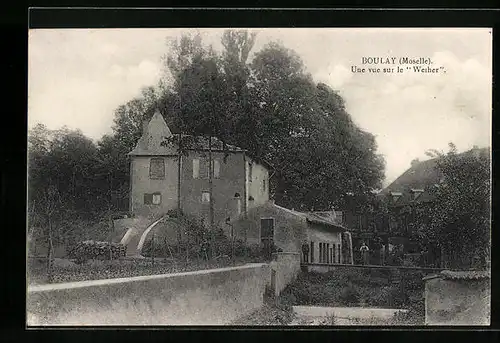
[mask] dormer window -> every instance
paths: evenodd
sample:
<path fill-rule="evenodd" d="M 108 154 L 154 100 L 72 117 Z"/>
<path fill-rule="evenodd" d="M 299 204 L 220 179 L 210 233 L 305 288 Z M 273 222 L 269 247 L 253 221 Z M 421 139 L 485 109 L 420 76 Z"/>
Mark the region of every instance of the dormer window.
<path fill-rule="evenodd" d="M 411 192 L 413 196 L 413 199 L 414 201 L 418 199 L 424 191 L 423 189 L 411 189 Z"/>
<path fill-rule="evenodd" d="M 402 194 L 401 192 L 391 192 L 390 194 L 393 202 L 395 203 L 401 198 Z"/>

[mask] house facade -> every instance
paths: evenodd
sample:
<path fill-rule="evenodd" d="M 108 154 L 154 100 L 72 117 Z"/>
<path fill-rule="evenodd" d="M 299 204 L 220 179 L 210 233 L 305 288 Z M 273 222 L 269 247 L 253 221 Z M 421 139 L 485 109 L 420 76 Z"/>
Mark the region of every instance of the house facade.
<path fill-rule="evenodd" d="M 161 114 L 157 111 L 150 121 L 144 125 L 143 133 L 136 146 L 130 153 L 130 188 L 129 211 L 138 216 L 157 216 L 165 214 L 170 210 L 180 209 L 185 213 L 195 215 L 208 224 L 210 211 L 210 196 L 212 195 L 214 223 L 221 226 L 228 218 L 234 218 L 254 207 L 266 203 L 269 199 L 269 169 L 266 164 L 257 162 L 242 149 L 231 145 L 224 146 L 220 140 L 213 138 L 209 141 L 208 137 L 194 137 L 187 135 L 173 135 Z M 211 149 L 212 171 L 212 194 L 210 194 L 209 167 Z"/>
<path fill-rule="evenodd" d="M 349 234 L 344 226 L 335 221 L 330 213 L 318 212 L 306 213 L 294 211 L 277 205 L 271 200 L 264 204 L 250 209 L 246 216 L 241 216 L 232 221 L 226 229 L 229 237 L 231 228 L 235 239 L 239 239 L 248 244 L 258 245 L 272 243 L 285 252 L 291 252 L 300 253 L 302 262 L 331 264 L 350 263 L 350 257 L 353 249 L 345 238 Z M 303 245 L 307 245 L 307 253 L 303 249 Z"/>
<path fill-rule="evenodd" d="M 438 266 L 446 259 L 444 251 L 432 244 L 423 241 L 416 236 L 417 223 L 424 223 L 430 219 L 428 215 L 429 208 L 436 199 L 437 190 L 443 186 L 444 179 L 439 170 L 436 158 L 423 161 L 414 160 L 409 168 L 395 180 L 378 194 L 379 198 L 387 204 L 388 213 L 351 213 L 347 210 L 344 214 L 344 223 L 352 232 L 355 250 L 364 241 L 372 251 L 383 248 L 386 256 L 391 252 L 397 249 L 402 253 L 429 266 Z M 476 148 L 461 154 L 487 154 L 489 149 L 480 149 Z M 425 260 L 419 256 L 423 249 L 426 253 Z"/>

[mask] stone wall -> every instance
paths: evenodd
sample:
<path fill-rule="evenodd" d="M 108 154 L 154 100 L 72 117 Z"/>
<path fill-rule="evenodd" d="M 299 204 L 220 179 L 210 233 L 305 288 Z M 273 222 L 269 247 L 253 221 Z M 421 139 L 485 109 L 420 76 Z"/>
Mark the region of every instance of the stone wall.
<path fill-rule="evenodd" d="M 250 264 L 245 266 L 181 273 L 57 284 L 34 286 L 28 288 L 27 307 L 28 325 L 71 325 L 75 326 L 94 325 L 224 325 L 262 306 L 265 287 L 269 280 L 269 266 L 265 264 Z"/>
<path fill-rule="evenodd" d="M 263 205 L 249 210 L 247 219 L 240 219 L 233 222 L 234 234 L 236 239 L 240 239 L 247 244 L 261 244 L 261 218 L 274 218 L 274 243 L 285 252 L 301 252 L 301 243 L 307 240 L 307 224 L 306 219 L 296 215 L 290 211 L 277 206 L 271 201 Z"/>
<path fill-rule="evenodd" d="M 295 280 L 299 273 L 301 269 L 300 264 L 300 254 L 291 252 L 283 252 L 279 253 L 274 253 L 274 261 L 270 263 L 271 271 L 271 287 L 274 291 L 275 296 L 279 296 L 280 293 L 285 289 L 287 285 Z"/>
<path fill-rule="evenodd" d="M 426 325 L 489 325 L 490 321 L 490 312 L 491 290 L 490 280 L 489 276 L 474 274 L 474 272 L 453 272 L 445 271 L 440 274 L 425 278 L 425 321 Z"/>

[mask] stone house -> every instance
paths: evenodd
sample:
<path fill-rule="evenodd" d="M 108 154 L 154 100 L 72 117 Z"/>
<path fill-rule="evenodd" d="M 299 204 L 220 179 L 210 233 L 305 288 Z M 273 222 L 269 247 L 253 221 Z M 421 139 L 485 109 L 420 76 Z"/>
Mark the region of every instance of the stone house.
<path fill-rule="evenodd" d="M 422 161 L 414 160 L 408 169 L 378 194 L 379 198 L 387 203 L 389 213 L 351 213 L 347 210 L 344 214 L 344 223 L 352 232 L 355 247 L 364 241 L 370 246 L 376 246 L 375 242 L 381 242 L 386 249 L 386 255 L 398 246 L 408 256 L 419 255 L 423 246 L 427 247 L 427 254 L 425 264 L 438 266 L 447 260 L 446 252 L 416 238 L 414 234 L 417 228 L 415 223 L 417 218 L 430 219 L 426 215 L 429 207 L 436 199 L 436 190 L 440 188 L 444 180 L 437 167 L 437 158 Z M 461 154 L 489 154 L 489 148 L 474 148 Z"/>
<path fill-rule="evenodd" d="M 323 213 L 301 213 L 275 205 L 269 196 L 269 165 L 250 156 L 244 149 L 231 145 L 223 146 L 222 142 L 216 138 L 212 138 L 211 146 L 212 156 L 214 224 L 223 229 L 227 236 L 242 240 L 247 244 L 275 243 L 282 251 L 299 253 L 306 242 L 310 248 L 308 260 L 323 263 L 341 263 L 346 244 L 342 247 L 342 235 L 346 229 Z M 161 114 L 157 111 L 150 121 L 145 123 L 142 135 L 135 147 L 130 153 L 130 190 L 129 211 L 136 217 L 160 218 L 170 210 L 181 209 L 184 213 L 196 216 L 208 224 L 210 207 L 208 139 L 204 137 L 195 137 L 188 135 L 172 134 Z M 150 231 L 142 229 L 135 240 L 145 241 Z M 162 233 L 171 240 L 175 240 L 174 228 L 171 234 Z M 179 141 L 181 145 L 182 154 L 179 151 Z"/>
<path fill-rule="evenodd" d="M 346 228 L 332 218 L 335 218 L 328 212 L 314 212 L 308 213 L 298 212 L 277 205 L 271 200 L 264 204 L 253 208 L 248 211 L 247 216 L 241 216 L 229 222 L 226 230 L 232 230 L 235 239 L 241 240 L 247 244 L 264 244 L 271 242 L 284 252 L 300 253 L 302 262 L 321 263 L 328 264 L 351 263 L 352 246 L 350 246 L 349 234 Z M 303 244 L 308 246 L 308 254 L 304 256 L 302 248 Z M 227 236 L 231 236 L 231 232 L 227 232 Z"/>
<path fill-rule="evenodd" d="M 195 137 L 187 135 L 173 135 L 161 114 L 157 111 L 150 121 L 144 125 L 143 134 L 130 154 L 130 188 L 129 211 L 136 216 L 158 216 L 179 208 L 185 213 L 197 215 L 208 224 L 210 206 L 209 177 L 209 137 Z M 228 217 L 232 218 L 268 201 L 269 197 L 269 169 L 267 164 L 254 159 L 243 149 L 230 145 L 223 146 L 222 142 L 214 137 L 211 142 L 212 158 L 214 224 L 222 225 Z M 184 153 L 179 153 L 179 142 L 181 142 Z"/>

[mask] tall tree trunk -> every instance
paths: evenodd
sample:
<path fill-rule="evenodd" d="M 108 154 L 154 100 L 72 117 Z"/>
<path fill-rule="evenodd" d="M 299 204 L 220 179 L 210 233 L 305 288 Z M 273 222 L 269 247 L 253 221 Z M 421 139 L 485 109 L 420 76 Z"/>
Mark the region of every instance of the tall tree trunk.
<path fill-rule="evenodd" d="M 209 192 L 210 196 L 209 203 L 209 220 L 210 226 L 211 242 L 210 247 L 211 245 L 211 258 L 215 258 L 215 249 L 214 220 L 214 211 L 213 188 L 213 177 L 212 144 L 212 137 L 210 134 L 209 139 Z"/>
<path fill-rule="evenodd" d="M 178 136 L 178 182 L 177 186 L 178 190 L 177 195 L 178 196 L 177 203 L 177 210 L 178 218 L 180 218 L 181 206 L 181 161 L 182 163 L 181 149 L 182 133 L 179 133 Z"/>
<path fill-rule="evenodd" d="M 52 227 L 52 220 L 50 215 L 49 214 L 48 221 L 48 228 L 47 243 L 48 247 L 47 254 L 47 275 L 48 283 L 52 283 L 53 279 L 53 248 Z"/>

